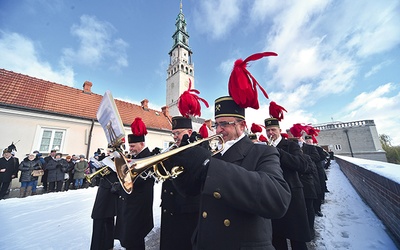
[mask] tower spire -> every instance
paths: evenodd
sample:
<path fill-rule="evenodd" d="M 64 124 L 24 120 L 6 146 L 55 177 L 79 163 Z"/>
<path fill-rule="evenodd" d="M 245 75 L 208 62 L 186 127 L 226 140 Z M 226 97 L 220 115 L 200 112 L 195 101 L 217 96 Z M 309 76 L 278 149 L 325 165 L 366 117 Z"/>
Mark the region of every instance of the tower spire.
<path fill-rule="evenodd" d="M 194 66 L 192 62 L 192 53 L 189 43 L 189 35 L 187 31 L 187 26 L 184 14 L 182 8 L 182 0 L 180 0 L 180 10 L 178 15 L 177 15 L 175 24 L 176 28 L 174 34 L 172 35 L 173 43 L 171 50 L 169 51 L 170 61 L 167 72 L 167 87 L 166 104 L 169 108 L 169 112 L 171 116 L 179 115 L 179 111 L 177 105 L 179 96 L 188 89 L 190 81 L 192 84 L 192 88 L 194 88 Z"/>

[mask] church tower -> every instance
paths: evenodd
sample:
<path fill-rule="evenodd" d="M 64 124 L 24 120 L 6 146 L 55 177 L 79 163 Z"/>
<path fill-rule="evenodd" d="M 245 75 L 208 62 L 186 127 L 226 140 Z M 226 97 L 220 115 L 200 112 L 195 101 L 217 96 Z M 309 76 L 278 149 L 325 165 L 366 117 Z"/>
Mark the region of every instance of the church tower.
<path fill-rule="evenodd" d="M 189 89 L 189 78 L 192 84 L 192 90 L 194 87 L 194 66 L 191 58 L 192 52 L 189 46 L 189 35 L 187 31 L 187 26 L 184 15 L 182 11 L 182 0 L 180 1 L 180 11 L 176 19 L 176 30 L 172 36 L 173 40 L 173 46 L 169 53 L 170 61 L 167 72 L 166 89 L 166 104 L 169 108 L 169 114 L 172 116 L 176 116 L 181 115 L 178 109 L 177 103 L 179 96 L 185 91 Z"/>

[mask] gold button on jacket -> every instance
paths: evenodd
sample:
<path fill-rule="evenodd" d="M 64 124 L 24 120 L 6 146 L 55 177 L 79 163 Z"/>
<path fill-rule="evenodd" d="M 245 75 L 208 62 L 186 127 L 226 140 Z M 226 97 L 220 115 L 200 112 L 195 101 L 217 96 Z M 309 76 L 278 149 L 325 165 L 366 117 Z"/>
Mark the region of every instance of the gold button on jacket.
<path fill-rule="evenodd" d="M 219 199 L 221 198 L 221 194 L 218 192 L 214 192 L 213 194 L 214 198 Z"/>
<path fill-rule="evenodd" d="M 224 225 L 227 227 L 231 226 L 230 225 L 230 220 L 229 219 L 225 219 L 224 221 Z"/>

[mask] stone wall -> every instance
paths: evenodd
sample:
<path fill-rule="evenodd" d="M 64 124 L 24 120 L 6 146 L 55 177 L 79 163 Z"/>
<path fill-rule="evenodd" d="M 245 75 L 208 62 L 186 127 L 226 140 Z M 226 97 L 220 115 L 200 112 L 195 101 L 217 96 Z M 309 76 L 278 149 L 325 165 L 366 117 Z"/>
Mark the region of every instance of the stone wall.
<path fill-rule="evenodd" d="M 400 245 L 400 184 L 357 165 L 342 159 L 341 160 L 340 156 L 335 158 L 342 171 L 346 176 L 359 194 L 381 220 L 388 229 L 390 234 L 397 245 Z M 400 165 L 399 170 L 400 172 Z"/>

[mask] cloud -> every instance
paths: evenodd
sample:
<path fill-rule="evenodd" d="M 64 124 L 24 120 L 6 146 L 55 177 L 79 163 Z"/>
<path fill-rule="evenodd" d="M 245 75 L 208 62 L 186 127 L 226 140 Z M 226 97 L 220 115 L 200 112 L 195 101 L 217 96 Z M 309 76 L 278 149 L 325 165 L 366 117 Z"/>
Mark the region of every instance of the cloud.
<path fill-rule="evenodd" d="M 380 71 L 380 70 L 386 66 L 390 65 L 393 61 L 394 60 L 387 60 L 379 64 L 375 65 L 366 73 L 365 73 L 364 77 L 366 78 L 370 77 L 370 76 L 375 74 Z"/>
<path fill-rule="evenodd" d="M 400 136 L 398 132 L 398 124 L 400 124 L 399 111 L 400 113 L 400 84 L 389 83 L 382 85 L 370 92 L 364 92 L 355 97 L 353 101 L 337 113 L 334 117 L 342 117 L 343 120 L 351 121 L 371 119 L 374 120 L 379 134 L 384 134 L 388 135 L 393 139 L 394 145 L 400 145 Z"/>
<path fill-rule="evenodd" d="M 54 69 L 48 61 L 42 61 L 37 53 L 35 45 L 33 41 L 17 33 L 9 33 L 0 31 L 1 36 L 0 39 L 0 49 L 1 53 L 0 60 L 0 67 L 13 71 L 46 80 L 63 84 L 70 86 L 74 86 L 74 73 L 72 68 L 61 63 L 58 70 Z"/>
<path fill-rule="evenodd" d="M 77 49 L 67 48 L 63 49 L 63 61 L 67 64 L 79 64 L 94 67 L 98 66 L 101 64 L 107 64 L 110 69 L 118 70 L 120 68 L 128 66 L 127 53 L 128 43 L 120 38 L 113 38 L 113 34 L 116 33 L 116 29 L 109 23 L 104 21 L 99 21 L 95 16 L 82 15 L 79 24 L 74 24 L 71 28 L 71 35 L 78 37 L 79 44 Z"/>
<path fill-rule="evenodd" d="M 398 15 L 399 5 L 398 1 L 380 2 L 375 1 L 359 2 L 355 1 L 334 2 L 326 0 L 317 0 L 309 2 L 291 1 L 283 4 L 276 1 L 269 1 L 255 0 L 251 9 L 253 20 L 266 16 L 265 22 L 273 22 L 265 36 L 265 51 L 276 51 L 279 55 L 276 59 L 268 61 L 266 70 L 273 73 L 273 79 L 268 81 L 267 91 L 271 91 L 270 98 L 281 100 L 284 107 L 294 108 L 291 112 L 299 112 L 319 103 L 327 95 L 333 95 L 351 91 L 359 83 L 358 78 L 361 68 L 366 65 L 365 60 L 371 60 L 371 56 L 393 49 L 400 43 L 400 16 Z M 305 93 L 300 91 L 305 84 L 309 90 Z M 383 63 L 372 70 L 378 70 L 387 64 Z M 373 19 L 371 13 L 376 13 Z M 303 103 L 299 100 L 308 100 Z M 360 14 L 355 15 L 355 10 Z M 300 94 L 299 98 L 295 97 Z"/>
<path fill-rule="evenodd" d="M 232 29 L 234 25 L 241 21 L 240 18 L 242 1 L 238 0 L 204 0 L 199 2 L 200 7 L 194 11 L 194 23 L 197 29 L 200 33 L 204 33 L 208 35 L 213 39 L 220 39 L 229 33 Z"/>

